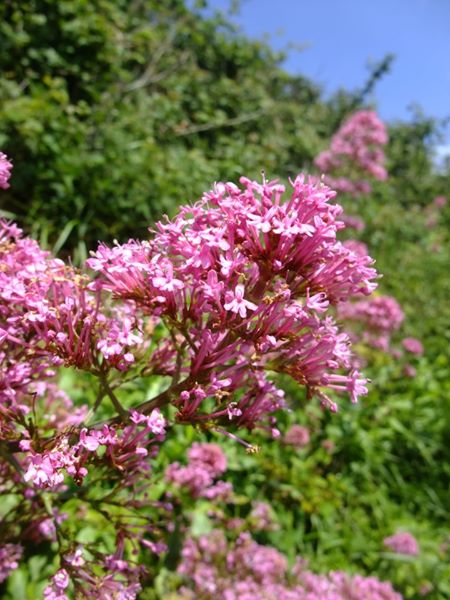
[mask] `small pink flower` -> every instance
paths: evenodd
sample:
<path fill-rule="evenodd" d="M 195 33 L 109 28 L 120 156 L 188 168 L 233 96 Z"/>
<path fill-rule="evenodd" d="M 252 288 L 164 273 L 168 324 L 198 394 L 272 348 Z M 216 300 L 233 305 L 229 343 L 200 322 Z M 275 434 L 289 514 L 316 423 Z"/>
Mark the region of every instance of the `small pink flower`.
<path fill-rule="evenodd" d="M 405 349 L 409 352 L 413 354 L 419 355 L 423 354 L 424 349 L 422 344 L 418 339 L 410 337 L 406 337 L 408 338 L 403 339 L 402 344 Z"/>
<path fill-rule="evenodd" d="M 447 203 L 447 198 L 444 196 L 438 196 L 434 198 L 433 203 L 435 207 L 439 208 L 443 208 Z"/>
<path fill-rule="evenodd" d="M 151 432 L 155 435 L 160 435 L 165 433 L 165 429 L 166 423 L 165 419 L 161 413 L 159 409 L 155 408 L 152 412 L 146 419 L 147 425 Z"/>
<path fill-rule="evenodd" d="M 248 217 L 249 222 L 257 229 L 264 233 L 268 233 L 272 228 L 271 218 L 272 218 L 274 212 L 273 208 L 266 213 L 262 215 L 258 214 L 249 214 Z"/>
<path fill-rule="evenodd" d="M 322 441 L 321 445 L 325 450 L 327 453 L 332 454 L 335 448 L 335 442 L 334 442 L 331 440 L 327 439 Z"/>
<path fill-rule="evenodd" d="M 324 175 L 323 180 L 336 190 L 356 196 L 370 193 L 372 184 L 364 178 L 368 176 L 383 181 L 388 177 L 384 164 L 385 158 L 383 148 L 388 139 L 386 129 L 374 111 L 363 110 L 355 113 L 346 120 L 332 138 L 330 148 L 319 154 L 314 161 L 316 166 Z"/>
<path fill-rule="evenodd" d="M 412 378 L 416 377 L 417 373 L 417 371 L 414 366 L 410 365 L 411 364 L 407 364 L 405 365 L 404 366 L 402 372 L 405 377 Z"/>
<path fill-rule="evenodd" d="M 60 569 L 53 577 L 52 579 L 55 586 L 59 589 L 63 590 L 67 588 L 69 584 L 69 576 L 66 570 L 64 569 Z"/>
<path fill-rule="evenodd" d="M 86 449 L 91 452 L 95 452 L 100 444 L 97 436 L 89 434 L 87 429 L 83 428 L 80 433 L 80 445 Z"/>
<path fill-rule="evenodd" d="M 71 554 L 68 554 L 64 556 L 65 561 L 72 565 L 72 566 L 77 567 L 84 566 L 86 562 L 83 556 L 83 550 L 82 546 L 78 546 L 75 551 Z"/>
<path fill-rule="evenodd" d="M 152 552 L 156 554 L 160 554 L 168 551 L 168 546 L 163 542 L 154 542 L 149 540 L 143 539 L 142 538 L 141 543 L 142 545 L 147 548 Z"/>
<path fill-rule="evenodd" d="M 23 549 L 21 545 L 8 543 L 0 546 L 0 583 L 4 581 L 9 576 L 10 572 L 14 570 L 19 566 L 19 562 L 21 558 L 23 553 Z"/>
<path fill-rule="evenodd" d="M 130 419 L 133 423 L 138 424 L 140 424 L 146 422 L 147 418 L 146 416 L 139 412 L 135 410 L 131 411 Z"/>
<path fill-rule="evenodd" d="M 51 584 L 44 589 L 44 600 L 68 600 L 68 596 L 66 595 L 65 591 L 68 586 L 70 581 L 68 573 L 65 569 L 61 569 L 51 578 Z"/>
<path fill-rule="evenodd" d="M 188 452 L 188 456 L 190 464 L 199 464 L 212 474 L 211 475 L 215 477 L 225 472 L 227 465 L 227 458 L 219 445 L 211 443 L 194 443 Z"/>
<path fill-rule="evenodd" d="M 284 443 L 293 446 L 297 448 L 301 448 L 305 446 L 309 443 L 310 439 L 310 433 L 307 427 L 295 424 L 294 423 L 284 436 Z"/>
<path fill-rule="evenodd" d="M 231 402 L 227 407 L 227 413 L 229 420 L 232 420 L 234 417 L 238 417 L 242 415 L 242 410 L 237 407 L 237 403 L 235 402 Z"/>
<path fill-rule="evenodd" d="M 364 230 L 365 226 L 365 224 L 363 220 L 358 217 L 350 215 L 346 215 L 344 214 L 341 218 L 347 228 L 351 228 L 356 230 L 360 232 Z"/>
<path fill-rule="evenodd" d="M 231 291 L 226 293 L 226 303 L 224 304 L 224 308 L 229 311 L 239 314 L 242 318 L 245 318 L 247 314 L 247 309 L 253 311 L 257 309 L 257 306 L 253 303 L 249 301 L 244 299 L 244 295 L 245 289 L 242 284 L 238 284 L 235 289 L 234 295 Z"/>
<path fill-rule="evenodd" d="M 163 291 L 171 292 L 184 288 L 184 283 L 180 280 L 174 277 L 173 272 L 173 267 L 169 262 L 165 267 L 165 273 L 155 277 L 153 277 L 152 282 L 155 287 Z"/>
<path fill-rule="evenodd" d="M 325 312 L 329 306 L 329 302 L 324 293 L 318 293 L 311 296 L 309 288 L 307 290 L 306 306 L 309 310 L 313 310 L 319 313 Z"/>
<path fill-rule="evenodd" d="M 11 174 L 12 164 L 4 153 L 0 152 L 0 188 L 7 189 L 10 187 L 8 182 L 10 178 Z"/>
<path fill-rule="evenodd" d="M 394 552 L 400 554 L 415 556 L 419 554 L 419 546 L 417 541 L 413 535 L 407 532 L 400 532 L 384 539 L 383 544 Z"/>

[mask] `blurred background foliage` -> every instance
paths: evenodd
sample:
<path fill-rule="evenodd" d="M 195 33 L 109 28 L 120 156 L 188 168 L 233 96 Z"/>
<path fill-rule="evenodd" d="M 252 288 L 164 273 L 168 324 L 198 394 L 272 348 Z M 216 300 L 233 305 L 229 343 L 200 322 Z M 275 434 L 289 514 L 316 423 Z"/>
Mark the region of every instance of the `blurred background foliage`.
<path fill-rule="evenodd" d="M 352 92 L 341 90 L 327 101 L 322 100 L 320 88 L 305 77 L 288 74 L 280 67 L 282 56 L 273 52 L 266 44 L 239 36 L 222 16 L 206 17 L 201 9 L 188 9 L 183 0 L 19 0 L 5 0 L 0 7 L 0 147 L 16 160 L 11 190 L 2 200 L 2 212 L 20 221 L 46 244 L 81 261 L 98 240 L 125 240 L 130 236 L 145 236 L 146 225 L 181 202 L 194 201 L 215 179 L 235 180 L 243 173 L 256 178 L 263 168 L 270 175 L 290 176 L 311 165 L 312 159 L 325 145 L 344 117 L 363 104 L 381 76 L 390 68 L 392 56 L 373 66 L 363 87 Z M 413 199 L 424 202 L 433 192 L 429 148 L 440 128 L 434 120 L 417 115 L 413 122 L 392 127 L 391 162 L 393 192 L 405 206 Z"/>
<path fill-rule="evenodd" d="M 379 79 L 393 65 L 390 55 L 373 67 L 359 90 L 340 90 L 327 100 L 313 80 L 283 71 L 282 57 L 263 42 L 250 40 L 235 31 L 223 15 L 206 16 L 205 3 L 187 4 L 181 0 L 5 0 L 0 5 L 0 149 L 14 159 L 11 188 L 1 196 L 0 214 L 15 220 L 49 249 L 80 264 L 97 242 L 146 236 L 148 226 L 166 212 L 172 215 L 179 203 L 193 202 L 216 180 L 237 180 L 241 174 L 258 179 L 263 169 L 269 178 L 311 170 L 314 157 L 324 149 L 344 118 L 367 103 Z M 428 598 L 450 598 L 448 555 L 442 546 L 450 532 L 448 509 L 450 502 L 450 389 L 448 359 L 450 332 L 449 238 L 450 214 L 448 203 L 429 226 L 429 206 L 436 195 L 450 196 L 450 165 L 435 166 L 433 152 L 443 124 L 416 111 L 409 122 L 390 123 L 387 149 L 389 180 L 375 185 L 371 195 L 357 200 L 341 198 L 347 212 L 362 217 L 367 227 L 358 237 L 366 242 L 381 274 L 380 290 L 397 298 L 407 316 L 402 333 L 422 339 L 426 354 L 417 361 L 417 376 L 407 380 L 393 359 L 373 353 L 369 374 L 373 380 L 369 397 L 359 407 L 343 406 L 339 415 L 324 414 L 287 385 L 292 412 L 281 417 L 283 431 L 292 423 L 306 424 L 312 431 L 311 443 L 301 451 L 261 438 L 261 453 L 247 457 L 238 445 L 225 444 L 230 460 L 230 478 L 240 496 L 269 501 L 278 516 L 279 527 L 268 540 L 292 558 L 297 552 L 310 559 L 313 568 L 358 570 L 389 578 L 407 598 L 419 598 L 417 589 L 428 582 L 434 587 Z M 416 534 L 423 551 L 418 559 L 394 557 L 382 551 L 382 538 L 400 528 Z M 171 441 L 167 461 L 178 459 L 198 433 L 183 428 Z M 329 454 L 320 444 L 331 439 L 335 449 Z M 12 590 L 19 582 L 30 575 L 18 570 Z"/>
<path fill-rule="evenodd" d="M 147 225 L 164 211 L 172 211 L 177 203 L 194 200 L 214 179 L 235 179 L 243 172 L 257 177 L 264 166 L 270 172 L 294 173 L 317 153 L 327 112 L 316 86 L 302 77 L 290 77 L 279 66 L 279 58 L 266 45 L 233 35 L 230 26 L 221 18 L 204 19 L 199 12 L 188 10 L 183 1 L 73 0 L 4 1 L 0 8 L 0 61 L 1 71 L 0 144 L 15 160 L 16 166 L 10 195 L 4 201 L 6 209 L 57 250 L 77 250 L 80 260 L 99 240 L 145 235 Z"/>

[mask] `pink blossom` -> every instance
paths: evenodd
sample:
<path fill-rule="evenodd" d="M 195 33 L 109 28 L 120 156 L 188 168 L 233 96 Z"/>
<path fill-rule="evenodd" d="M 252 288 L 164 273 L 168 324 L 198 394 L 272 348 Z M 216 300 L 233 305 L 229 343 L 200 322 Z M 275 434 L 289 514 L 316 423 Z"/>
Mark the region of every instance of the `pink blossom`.
<path fill-rule="evenodd" d="M 384 539 L 383 544 L 394 552 L 400 554 L 410 555 L 415 556 L 419 554 L 419 546 L 417 541 L 411 533 L 405 532 L 400 532 Z"/>
<path fill-rule="evenodd" d="M 31 524 L 31 529 L 30 536 L 34 540 L 39 542 L 45 539 L 57 541 L 56 528 L 68 518 L 67 513 L 60 513 L 57 509 L 53 509 L 53 517 L 48 517 L 41 519 L 39 518 Z M 37 528 L 33 530 L 35 526 Z"/>
<path fill-rule="evenodd" d="M 160 554 L 164 553 L 168 551 L 168 547 L 165 543 L 161 542 L 156 542 L 158 543 L 152 542 L 153 541 L 143 539 L 141 542 L 143 546 L 151 550 L 151 552 L 155 553 L 156 554 Z"/>
<path fill-rule="evenodd" d="M 224 498 L 228 497 L 231 493 L 232 489 L 228 483 L 222 481 L 214 482 L 215 478 L 224 473 L 227 467 L 227 459 L 221 448 L 216 444 L 195 442 L 188 451 L 188 464 L 184 467 L 177 462 L 170 464 L 165 473 L 166 480 L 189 490 L 194 497 L 205 497 L 211 499 L 219 497 Z"/>
<path fill-rule="evenodd" d="M 152 282 L 155 287 L 164 291 L 171 292 L 178 290 L 183 289 L 184 283 L 180 280 L 173 277 L 173 268 L 171 264 L 167 263 L 165 267 L 165 273 L 153 278 Z"/>
<path fill-rule="evenodd" d="M 151 414 L 147 417 L 146 422 L 148 428 L 151 433 L 155 435 L 161 435 L 165 433 L 166 421 L 159 409 L 154 409 Z"/>
<path fill-rule="evenodd" d="M 233 488 L 231 483 L 219 480 L 212 485 L 205 488 L 201 491 L 201 497 L 205 498 L 209 500 L 219 500 L 223 502 L 229 500 L 233 492 Z"/>
<path fill-rule="evenodd" d="M 80 445 L 89 451 L 95 452 L 100 445 L 100 442 L 97 435 L 93 434 L 88 434 L 86 428 L 83 428 L 80 433 Z"/>
<path fill-rule="evenodd" d="M 19 566 L 19 561 L 21 558 L 23 553 L 23 549 L 21 545 L 17 544 L 8 543 L 6 544 L 0 545 L 0 583 L 4 581 L 9 575 L 9 574 Z"/>
<path fill-rule="evenodd" d="M 269 531 L 277 528 L 276 527 L 272 515 L 272 511 L 270 505 L 264 502 L 255 502 L 250 513 L 249 517 L 255 530 L 258 531 Z"/>
<path fill-rule="evenodd" d="M 86 562 L 83 556 L 83 550 L 82 546 L 78 546 L 73 553 L 64 555 L 64 558 L 67 563 L 75 567 L 80 567 L 84 566 Z"/>
<path fill-rule="evenodd" d="M 67 463 L 65 457 L 62 453 L 56 451 L 43 455 L 37 454 L 30 456 L 30 461 L 27 470 L 24 475 L 24 479 L 27 483 L 30 481 L 40 488 L 52 488 L 57 486 L 64 481 L 64 476 L 61 470 Z"/>
<path fill-rule="evenodd" d="M 388 142 L 387 133 L 384 125 L 374 111 L 365 110 L 354 113 L 346 120 L 332 138 L 330 148 L 319 154 L 315 160 L 315 165 L 324 175 L 324 182 L 337 190 L 354 196 L 371 193 L 371 183 L 364 178 L 367 177 L 382 180 L 387 179 L 387 173 L 384 167 L 384 158 L 383 146 Z"/>
<path fill-rule="evenodd" d="M 394 298 L 387 296 L 377 296 L 369 299 L 355 302 L 346 302 L 338 305 L 338 317 L 344 321 L 347 327 L 352 333 L 352 341 L 360 341 L 374 348 L 386 352 L 390 352 L 391 335 L 400 328 L 404 320 L 404 313 L 398 302 Z"/>
<path fill-rule="evenodd" d="M 259 183 L 241 177 L 242 190 L 234 184 L 218 184 L 194 206 L 182 207 L 174 220 L 158 223 L 156 232 L 149 242 L 132 242 L 109 249 L 102 245 L 87 263 L 102 274 L 99 283 L 114 294 L 114 298 L 132 302 L 140 314 L 163 319 L 170 328 L 179 323 L 172 340 L 164 340 L 155 351 L 151 363 L 158 374 L 172 375 L 179 369 L 189 376 L 171 402 L 178 408 L 177 419 L 182 422 L 201 421 L 207 417 L 201 412 L 208 398 L 214 398 L 215 409 L 207 418 L 219 420 L 226 417 L 238 426 L 253 426 L 283 403 L 282 396 L 265 376 L 266 369 L 288 373 L 323 400 L 329 372 L 349 368 L 349 340 L 332 322 L 329 312 L 331 306 L 354 295 L 369 295 L 376 286 L 372 259 L 339 243 L 335 237 L 344 224 L 338 219 L 342 208 L 329 202 L 335 194 L 322 184 L 298 176 L 292 183 L 292 196 L 283 202 L 284 187 L 275 181 Z M 364 385 L 355 386 L 355 380 L 349 375 L 348 384 L 339 386 L 354 395 L 365 390 Z M 161 278 L 183 282 L 171 291 L 165 289 Z M 227 387 L 217 386 L 218 374 L 224 370 Z M 195 381 L 206 368 L 209 375 L 199 386 Z M 183 348 L 183 358 L 176 367 L 177 348 Z M 230 313 L 241 318 L 230 329 Z M 244 390 L 238 402 L 231 398 L 238 389 Z M 256 369 L 250 373 L 246 367 L 252 363 Z"/>
<path fill-rule="evenodd" d="M 335 442 L 329 439 L 328 439 L 321 441 L 321 446 L 324 448 L 327 453 L 332 454 L 335 448 Z"/>
<path fill-rule="evenodd" d="M 7 189 L 10 187 L 8 182 L 11 175 L 12 164 L 4 153 L 0 152 L 0 188 Z"/>
<path fill-rule="evenodd" d="M 409 352 L 413 354 L 419 355 L 423 354 L 424 349 L 422 344 L 418 339 L 410 337 L 408 337 L 403 339 L 402 344 L 405 349 Z"/>
<path fill-rule="evenodd" d="M 207 443 L 194 443 L 188 452 L 188 459 L 191 464 L 199 464 L 205 467 L 211 474 L 214 477 L 224 473 L 227 467 L 227 459 L 222 449 L 217 444 Z"/>
<path fill-rule="evenodd" d="M 69 576 L 66 570 L 64 569 L 60 569 L 53 577 L 52 579 L 54 586 L 61 590 L 63 590 L 67 588 L 69 584 Z"/>
<path fill-rule="evenodd" d="M 168 466 L 165 473 L 165 477 L 167 481 L 172 483 L 179 487 L 187 489 L 194 497 L 198 497 L 202 495 L 202 492 L 213 485 L 213 477 L 209 471 L 203 466 L 200 464 L 190 464 L 186 466 L 182 466 L 177 461 Z"/>
<path fill-rule="evenodd" d="M 433 584 L 430 582 L 424 582 L 419 588 L 419 593 L 421 596 L 425 596 L 432 592 L 434 588 Z"/>
<path fill-rule="evenodd" d="M 436 208 L 443 208 L 447 203 L 447 198 L 444 196 L 438 196 L 434 198 L 433 203 Z"/>
<path fill-rule="evenodd" d="M 356 255 L 361 256 L 367 256 L 368 254 L 368 250 L 367 245 L 360 241 L 354 240 L 346 240 L 348 241 L 344 242 L 344 246 L 354 252 Z"/>
<path fill-rule="evenodd" d="M 415 378 L 417 374 L 417 371 L 415 367 L 409 364 L 405 364 L 402 370 L 403 375 L 406 377 L 411 378 Z"/>
<path fill-rule="evenodd" d="M 345 214 L 342 215 L 342 220 L 347 228 L 351 229 L 352 228 L 359 232 L 363 231 L 365 229 L 365 225 L 364 221 L 360 218 L 358 217 Z"/>
<path fill-rule="evenodd" d="M 273 600 L 402 600 L 401 595 L 395 592 L 390 583 L 380 581 L 374 577 L 353 576 L 341 571 L 332 572 L 326 575 L 319 575 L 308 570 L 304 560 L 299 558 L 293 569 L 289 569 L 287 558 L 272 547 L 258 544 L 246 533 L 241 533 L 235 541 L 228 543 L 222 531 L 216 529 L 211 534 L 189 539 L 185 543 L 182 550 L 182 559 L 177 571 L 185 578 L 185 584 L 179 591 L 182 600 L 193 600 L 200 598 L 207 600 L 254 600 L 267 599 Z"/>
<path fill-rule="evenodd" d="M 235 287 L 235 293 L 228 291 L 225 298 L 226 302 L 224 305 L 224 309 L 238 314 L 243 318 L 245 318 L 247 314 L 247 310 L 255 311 L 258 307 L 253 303 L 244 299 L 244 295 L 245 289 L 243 285 L 240 284 Z"/>
<path fill-rule="evenodd" d="M 284 443 L 299 448 L 306 446 L 310 440 L 310 434 L 308 428 L 303 426 L 294 424 L 290 428 L 286 433 L 283 439 Z"/>

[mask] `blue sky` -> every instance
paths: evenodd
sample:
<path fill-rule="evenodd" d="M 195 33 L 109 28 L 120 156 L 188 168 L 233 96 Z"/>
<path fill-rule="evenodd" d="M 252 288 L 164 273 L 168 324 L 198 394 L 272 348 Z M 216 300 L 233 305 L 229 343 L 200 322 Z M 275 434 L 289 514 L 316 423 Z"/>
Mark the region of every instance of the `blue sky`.
<path fill-rule="evenodd" d="M 239 14 L 231 17 L 248 36 L 259 38 L 268 35 L 270 44 L 277 49 L 286 48 L 288 42 L 304 46 L 303 51 L 290 51 L 285 66 L 290 72 L 305 74 L 323 86 L 325 93 L 329 93 L 340 87 L 351 89 L 361 87 L 368 75 L 367 65 L 369 61 L 379 61 L 388 52 L 396 55 L 392 70 L 377 86 L 374 97 L 382 118 L 389 120 L 399 118 L 408 120 L 412 115 L 408 108 L 415 103 L 421 107 L 426 115 L 437 117 L 450 116 L 450 0 L 242 0 Z M 209 0 L 211 8 L 226 9 L 230 4 L 230 0 Z M 447 143 L 450 151 L 450 127 Z"/>

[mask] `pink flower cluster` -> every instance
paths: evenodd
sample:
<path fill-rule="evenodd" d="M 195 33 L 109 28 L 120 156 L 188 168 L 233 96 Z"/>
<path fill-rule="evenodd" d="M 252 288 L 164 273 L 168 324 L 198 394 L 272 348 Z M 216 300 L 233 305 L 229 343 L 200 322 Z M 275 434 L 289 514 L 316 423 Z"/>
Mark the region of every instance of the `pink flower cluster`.
<path fill-rule="evenodd" d="M 341 303 L 337 308 L 338 318 L 343 321 L 353 342 L 362 344 L 390 354 L 397 360 L 403 358 L 403 366 L 402 371 L 403 375 L 410 378 L 416 376 L 416 369 L 405 361 L 405 355 L 400 348 L 392 345 L 392 335 L 399 330 L 405 318 L 402 308 L 394 298 L 389 296 L 376 296 L 365 300 Z M 416 338 L 407 337 L 402 340 L 402 347 L 409 353 L 415 355 L 422 355 L 424 350 L 422 343 Z M 350 245 L 355 253 L 367 251 L 360 242 L 345 242 Z M 361 356 L 356 355 L 353 360 L 353 364 L 359 368 L 365 364 L 365 359 Z"/>
<path fill-rule="evenodd" d="M 0 220 L 0 315 L 1 319 L 0 334 L 1 347 L 0 354 L 0 378 L 2 382 L 0 389 L 0 406 L 15 413 L 27 413 L 30 409 L 26 402 L 32 397 L 32 384 L 34 380 L 40 380 L 55 374 L 51 369 L 52 361 L 43 356 L 43 352 L 38 343 L 35 343 L 36 350 L 32 353 L 34 327 L 26 316 L 34 311 L 36 305 L 47 293 L 49 285 L 46 275 L 50 271 L 63 277 L 63 266 L 60 261 L 48 259 L 48 254 L 40 250 L 36 242 L 22 237 L 21 229 Z"/>
<path fill-rule="evenodd" d="M 342 216 L 342 220 L 347 228 L 350 229 L 354 229 L 359 232 L 363 231 L 365 228 L 365 224 L 363 220 L 359 217 L 353 215 L 349 215 L 345 213 Z"/>
<path fill-rule="evenodd" d="M 307 572 L 300 575 L 300 579 L 306 591 L 305 600 L 354 600 L 358 599 L 371 600 L 402 600 L 402 596 L 393 589 L 391 583 L 381 581 L 375 577 L 369 577 L 358 575 L 351 576 L 344 572 L 340 571 L 334 571 L 325 576 Z M 299 600 L 304 599 L 300 595 Z"/>
<path fill-rule="evenodd" d="M 442 211 L 447 204 L 448 200 L 445 196 L 437 196 L 429 205 L 425 207 L 424 211 L 425 225 L 428 229 L 434 229 L 438 224 L 441 217 Z"/>
<path fill-rule="evenodd" d="M 165 477 L 167 481 L 172 483 L 181 488 L 186 488 L 193 497 L 204 497 L 209 499 L 226 498 L 231 494 L 232 490 L 231 484 L 221 481 L 214 482 L 215 479 L 224 473 L 227 467 L 227 459 L 220 446 L 210 443 L 194 443 L 188 452 L 188 463 L 185 467 L 176 462 L 171 464 L 166 470 Z"/>
<path fill-rule="evenodd" d="M 0 152 L 0 188 L 7 189 L 9 188 L 9 181 L 11 174 L 12 164 L 4 153 Z"/>
<path fill-rule="evenodd" d="M 316 167 L 323 173 L 325 182 L 336 190 L 355 196 L 370 193 L 371 185 L 367 177 L 382 180 L 387 179 L 387 173 L 384 167 L 385 160 L 383 147 L 388 141 L 386 129 L 383 123 L 373 111 L 365 110 L 355 113 L 346 120 L 332 138 L 329 149 L 319 154 L 315 160 Z"/>
<path fill-rule="evenodd" d="M 415 556 L 419 554 L 419 546 L 417 541 L 413 535 L 407 532 L 400 532 L 384 539 L 383 542 L 384 545 L 395 553 L 408 555 Z"/>
<path fill-rule="evenodd" d="M 407 337 L 402 340 L 402 344 L 404 348 L 404 349 L 413 354 L 419 355 L 423 355 L 424 349 L 422 344 L 418 339 L 411 337 Z"/>
<path fill-rule="evenodd" d="M 129 478 L 148 471 L 149 466 L 145 459 L 149 453 L 147 446 L 164 439 L 166 422 L 158 409 L 154 409 L 149 416 L 142 415 L 136 411 L 132 411 L 131 418 L 132 423 L 124 427 L 120 434 L 117 428 L 111 427 L 105 424 L 101 430 L 89 430 L 85 428 L 81 429 L 78 443 L 74 444 L 69 442 L 69 436 L 61 436 L 54 447 L 50 451 L 38 452 L 33 451 L 30 441 L 21 441 L 21 449 L 28 452 L 27 458 L 28 467 L 24 475 L 24 481 L 32 483 L 39 488 L 53 488 L 61 484 L 64 480 L 64 473 L 70 474 L 79 485 L 88 472 L 87 464 L 97 459 L 97 450 L 102 447 L 102 461 L 123 473 Z"/>
<path fill-rule="evenodd" d="M 272 510 L 269 504 L 259 501 L 253 503 L 252 509 L 249 515 L 249 520 L 251 524 L 252 531 L 270 531 L 278 528 L 277 527 L 272 516 Z"/>
<path fill-rule="evenodd" d="M 380 581 L 374 577 L 350 576 L 343 572 L 333 572 L 327 575 L 318 575 L 306 569 L 305 561 L 299 559 L 293 569 L 289 570 L 286 557 L 270 546 L 263 546 L 255 542 L 247 533 L 241 534 L 235 542 L 229 544 L 221 531 L 217 530 L 197 539 L 188 539 L 183 548 L 181 562 L 177 571 L 186 578 L 186 583 L 180 590 L 181 599 L 192 600 L 200 598 L 204 600 L 363 600 L 402 600 L 401 595 L 395 592 L 390 583 Z"/>
<path fill-rule="evenodd" d="M 337 311 L 339 319 L 348 323 L 353 330 L 355 336 L 374 348 L 388 352 L 392 333 L 398 330 L 404 321 L 404 313 L 397 301 L 393 297 L 387 296 L 376 296 L 372 298 L 355 302 L 346 302 L 339 305 Z"/>
<path fill-rule="evenodd" d="M 122 370 L 128 368 L 135 358 L 129 349 L 142 345 L 142 335 L 137 328 L 139 324 L 128 302 L 111 308 L 104 304 L 100 307 L 100 292 L 87 290 L 88 280 L 60 260 L 50 257 L 48 252 L 42 251 L 36 242 L 22 236 L 22 231 L 15 226 L 0 220 L 0 339 L 2 343 L 0 354 L 0 406 L 16 415 L 19 422 L 22 415 L 29 412 L 36 393 L 40 396 L 39 389 L 49 393 L 50 388 L 43 388 L 43 381 L 55 375 L 55 368 L 62 365 L 106 373 L 111 368 Z"/>
<path fill-rule="evenodd" d="M 368 248 L 366 244 L 360 241 L 356 240 L 348 240 L 344 242 L 344 246 L 352 251 L 359 256 L 364 256 L 368 255 Z"/>
<path fill-rule="evenodd" d="M 310 433 L 308 428 L 300 425 L 294 424 L 289 429 L 284 436 L 283 440 L 285 444 L 291 445 L 297 448 L 301 448 L 306 446 L 310 440 Z"/>
<path fill-rule="evenodd" d="M 4 581 L 9 575 L 9 574 L 19 566 L 19 561 L 22 556 L 23 551 L 23 547 L 21 545 L 8 543 L 6 544 L 0 545 L 0 583 Z"/>
<path fill-rule="evenodd" d="M 44 600 L 69 600 L 67 596 L 65 590 L 69 587 L 70 579 L 66 569 L 61 569 L 52 577 L 51 584 L 45 588 L 44 593 Z"/>
<path fill-rule="evenodd" d="M 163 349 L 167 371 L 176 372 L 182 380 L 172 391 L 172 401 L 178 408 L 178 421 L 217 420 L 251 428 L 266 415 L 283 405 L 283 395 L 266 376 L 271 372 L 288 373 L 326 404 L 335 406 L 325 393 L 325 388 L 349 392 L 353 401 L 365 391 L 365 380 L 356 372 L 340 373 L 349 367 L 348 339 L 327 315 L 329 305 L 356 295 L 367 295 L 374 291 L 376 274 L 368 255 L 359 256 L 336 240 L 336 234 L 344 225 L 338 219 L 342 208 L 329 203 L 335 194 L 321 183 L 312 183 L 299 176 L 292 183 L 293 191 L 289 198 L 283 202 L 284 187 L 275 181 L 259 183 L 242 178 L 243 190 L 231 183 L 217 185 L 194 206 L 182 207 L 174 220 L 159 223 L 153 239 L 147 242 L 132 241 L 110 248 L 102 245 L 88 262 L 91 268 L 101 273 L 103 286 L 118 298 L 134 302 L 142 314 L 158 317 L 172 333 L 173 346 L 165 339 Z M 215 409 L 207 413 L 201 412 L 208 398 L 214 399 Z M 237 389 L 245 390 L 237 400 Z M 172 356 L 172 366 L 166 365 Z"/>
<path fill-rule="evenodd" d="M 434 206 L 439 209 L 443 208 L 447 204 L 448 200 L 445 196 L 438 196 L 434 198 L 433 203 Z"/>
<path fill-rule="evenodd" d="M 442 216 L 442 212 L 448 201 L 445 196 L 436 196 L 432 202 L 426 206 L 423 212 L 423 215 L 425 219 L 425 227 L 428 229 L 434 229 L 438 224 Z M 439 249 L 440 245 L 439 241 L 435 241 L 432 247 Z"/>
<path fill-rule="evenodd" d="M 73 553 L 63 555 L 62 560 L 63 567 L 52 577 L 51 582 L 44 590 L 44 600 L 68 600 L 73 597 L 69 592 L 71 583 L 76 587 L 77 591 L 82 590 L 82 597 L 94 600 L 135 600 L 142 587 L 139 581 L 146 569 L 134 565 L 123 559 L 124 548 L 123 539 L 120 539 L 115 553 L 111 555 L 98 554 L 96 562 L 90 562 L 85 559 L 82 547 L 78 547 Z M 103 570 L 104 574 L 99 574 L 99 570 Z"/>
<path fill-rule="evenodd" d="M 326 185 L 297 176 L 289 196 L 277 181 L 258 183 L 242 177 L 241 186 L 219 183 L 195 205 L 181 208 L 177 217 L 158 224 L 149 241 L 134 241 L 108 248 L 102 244 L 87 263 L 98 275 L 87 275 L 51 256 L 12 224 L 0 220 L 0 490 L 15 498 L 6 523 L 2 521 L 1 575 L 4 579 L 17 565 L 22 548 L 13 543 L 18 539 L 39 542 L 46 538 L 59 548 L 60 568 L 45 591 L 45 600 L 64 600 L 74 592 L 94 599 L 135 598 L 141 588 L 143 569 L 126 560 L 130 548 L 162 552 L 165 548 L 158 518 L 147 513 L 165 514 L 164 527 L 172 508 L 170 503 L 149 500 L 151 462 L 165 436 L 166 421 L 159 409 L 171 404 L 176 409 L 175 420 L 219 431 L 237 439 L 228 429 L 232 427 L 262 428 L 277 436 L 274 412 L 285 406 L 284 393 L 272 382 L 276 373 L 288 374 L 331 409 L 338 409 L 330 394 L 346 392 L 354 403 L 366 391 L 366 381 L 350 363 L 350 340 L 338 327 L 330 314 L 330 307 L 356 296 L 368 296 L 376 287 L 377 274 L 368 255 L 337 241 L 342 207 L 331 202 L 335 195 Z M 171 464 L 165 476 L 195 497 L 231 499 L 232 486 L 218 479 L 226 469 L 226 457 L 215 444 L 194 444 L 188 453 L 188 465 Z M 57 505 L 67 497 L 78 501 L 80 514 L 97 511 L 116 536 L 116 553 L 106 555 L 96 548 L 76 552 L 61 532 L 72 531 Z M 96 398 L 92 406 L 75 406 L 55 381 L 65 367 L 83 373 L 83 380 L 95 386 Z M 255 560 L 277 584 L 287 561 L 273 550 L 255 545 Z M 134 393 L 121 396 L 119 388 L 126 384 L 143 393 L 146 377 L 164 376 L 159 394 L 129 409 Z M 109 420 L 88 426 L 105 397 L 110 405 Z M 0 187 L 7 187 L 11 164 L 0 154 Z M 232 567 L 237 569 L 251 541 L 243 536 Z M 251 518 L 263 528 L 270 517 L 262 507 Z M 85 479 L 91 470 L 96 473 L 94 491 Z M 69 476 L 81 489 L 80 494 L 64 483 Z"/>

